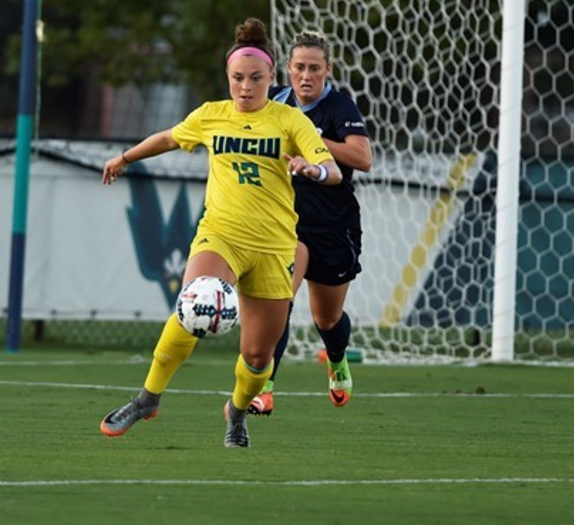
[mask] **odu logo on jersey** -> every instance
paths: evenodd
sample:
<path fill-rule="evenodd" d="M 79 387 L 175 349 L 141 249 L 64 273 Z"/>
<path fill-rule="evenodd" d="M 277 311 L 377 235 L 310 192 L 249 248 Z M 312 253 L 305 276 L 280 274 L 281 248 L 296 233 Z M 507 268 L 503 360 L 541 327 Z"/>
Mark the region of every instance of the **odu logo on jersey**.
<path fill-rule="evenodd" d="M 277 159 L 280 157 L 281 145 L 281 138 L 246 138 L 223 136 L 215 135 L 213 138 L 213 151 L 214 155 L 226 153 L 239 153 L 273 158 Z"/>

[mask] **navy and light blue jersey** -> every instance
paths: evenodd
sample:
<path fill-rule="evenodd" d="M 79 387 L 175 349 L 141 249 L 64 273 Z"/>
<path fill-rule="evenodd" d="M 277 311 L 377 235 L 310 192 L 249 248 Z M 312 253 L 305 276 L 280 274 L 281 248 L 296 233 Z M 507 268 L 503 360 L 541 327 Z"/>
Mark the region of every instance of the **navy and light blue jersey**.
<path fill-rule="evenodd" d="M 352 183 L 353 169 L 337 161 L 344 179 L 340 185 L 332 186 L 321 185 L 305 177 L 293 177 L 293 185 L 296 194 L 295 210 L 299 216 L 298 231 L 320 231 L 326 228 L 353 227 L 360 227 L 360 211 Z M 283 86 L 272 87 L 269 93 L 270 98 L 294 107 L 299 107 L 312 121 L 323 138 L 342 143 L 347 135 L 359 135 L 368 137 L 363 118 L 353 100 L 328 85 L 323 95 L 317 102 L 303 107 L 299 106 L 292 88 Z"/>

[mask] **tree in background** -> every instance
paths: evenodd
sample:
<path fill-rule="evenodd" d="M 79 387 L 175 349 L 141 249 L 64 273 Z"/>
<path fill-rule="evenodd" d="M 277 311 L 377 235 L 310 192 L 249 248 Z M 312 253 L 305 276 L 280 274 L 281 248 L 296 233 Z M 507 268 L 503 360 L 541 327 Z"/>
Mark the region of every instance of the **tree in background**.
<path fill-rule="evenodd" d="M 200 100 L 220 98 L 228 96 L 224 65 L 225 53 L 232 44 L 235 25 L 251 15 L 270 23 L 269 0 L 251 0 L 247 2 L 232 0 L 171 0 L 167 2 L 153 1 L 142 4 L 141 0 L 43 0 L 42 5 L 42 19 L 45 25 L 45 40 L 42 46 L 42 89 L 43 107 L 57 107 L 60 100 L 68 106 L 82 102 L 74 98 L 87 82 L 94 84 L 94 74 L 98 83 L 120 87 L 132 82 L 141 88 L 156 83 L 188 84 L 192 87 Z M 16 93 L 12 93 L 20 66 L 21 24 L 22 1 L 18 0 L 3 0 L 3 12 L 10 16 L 1 17 L 0 55 L 5 80 L 0 80 L 0 93 L 6 85 L 11 84 L 12 105 L 0 106 L 0 135 L 7 132 L 2 123 L 13 120 L 3 113 L 16 107 Z"/>

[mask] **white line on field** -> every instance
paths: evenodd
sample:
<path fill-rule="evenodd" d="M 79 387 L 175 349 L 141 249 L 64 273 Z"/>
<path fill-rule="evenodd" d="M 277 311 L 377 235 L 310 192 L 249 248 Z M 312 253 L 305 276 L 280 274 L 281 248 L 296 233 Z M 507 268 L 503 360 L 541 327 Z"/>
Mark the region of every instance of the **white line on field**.
<path fill-rule="evenodd" d="M 4 361 L 0 354 L 0 367 L 9 366 L 87 366 L 94 365 L 98 366 L 107 365 L 117 366 L 118 365 L 129 365 L 150 364 L 151 358 L 137 354 L 128 359 L 121 360 L 109 359 L 79 360 L 44 360 L 32 361 L 10 360 Z M 411 359 L 397 360 L 378 361 L 365 359 L 363 365 L 374 366 L 400 367 L 407 366 L 423 366 L 428 367 L 449 365 L 455 367 L 470 368 L 488 364 L 486 361 L 423 361 L 417 361 L 415 357 Z M 559 361 L 528 361 L 518 360 L 510 363 L 506 363 L 506 366 L 552 368 L 574 368 L 574 361 L 569 361 L 564 359 Z M 228 360 L 209 359 L 201 362 L 205 365 L 219 365 L 223 363 L 228 364 Z M 287 355 L 284 359 L 294 362 L 301 362 L 296 358 L 289 359 Z"/>
<path fill-rule="evenodd" d="M 442 478 L 430 478 L 428 479 L 398 479 L 342 480 L 295 480 L 287 481 L 233 480 L 181 479 L 182 480 L 124 479 L 64 480 L 36 480 L 16 481 L 0 480 L 0 487 L 44 487 L 80 485 L 165 485 L 244 486 L 316 486 L 339 485 L 398 485 L 483 484 L 529 484 L 570 483 L 574 482 L 574 478 Z"/>
<path fill-rule="evenodd" d="M 439 393 L 427 392 L 398 392 L 376 393 L 353 393 L 353 397 L 376 398 L 413 398 L 446 397 L 499 398 L 558 399 L 574 399 L 574 394 L 522 394 L 516 393 L 498 394 L 487 394 L 444 392 Z M 122 386 L 66 383 L 52 382 L 37 382 L 0 380 L 0 385 L 11 386 L 45 387 L 56 388 L 103 390 L 136 392 L 140 390 L 141 386 L 132 387 Z M 167 389 L 166 393 L 196 395 L 216 395 L 231 396 L 231 391 L 213 390 Z M 325 392 L 283 392 L 275 391 L 274 396 L 291 397 L 304 397 L 325 396 Z"/>
<path fill-rule="evenodd" d="M 135 387 L 104 385 L 85 384 L 46 382 L 9 381 L 4 380 L 0 380 L 0 385 L 15 386 L 46 387 L 80 389 L 109 390 L 120 391 L 140 392 L 141 386 Z M 211 395 L 223 395 L 227 396 L 231 395 L 231 391 L 203 390 L 189 390 L 169 389 L 165 392 L 171 393 L 182 394 Z"/>
<path fill-rule="evenodd" d="M 152 359 L 150 359 L 137 355 L 129 359 L 123 360 L 117 360 L 113 359 L 107 360 L 57 360 L 35 361 L 22 361 L 18 360 L 10 361 L 0 361 L 0 367 L 7 366 L 21 366 L 30 367 L 39 366 L 43 367 L 48 366 L 65 366 L 110 365 L 129 365 L 150 363 Z"/>

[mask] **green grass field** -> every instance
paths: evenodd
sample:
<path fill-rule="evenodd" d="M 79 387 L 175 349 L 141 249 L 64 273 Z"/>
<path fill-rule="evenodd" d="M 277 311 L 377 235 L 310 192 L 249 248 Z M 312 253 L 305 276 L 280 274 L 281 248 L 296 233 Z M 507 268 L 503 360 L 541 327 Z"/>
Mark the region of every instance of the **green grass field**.
<path fill-rule="evenodd" d="M 332 408 L 326 392 L 326 374 L 321 363 L 285 363 L 279 377 L 275 413 L 269 418 L 249 420 L 253 448 L 226 450 L 222 444 L 224 425 L 221 409 L 233 384 L 234 353 L 206 344 L 181 369 L 164 397 L 159 418 L 138 424 L 125 436 L 113 439 L 99 434 L 99 422 L 105 413 L 128 400 L 140 388 L 148 368 L 149 356 L 122 351 L 64 351 L 36 349 L 0 355 L 0 521 L 1 525 L 177 524 L 409 524 L 488 524 L 553 525 L 574 523 L 574 369 L 519 366 L 422 366 L 396 367 L 354 365 L 355 395 L 345 409 Z"/>

